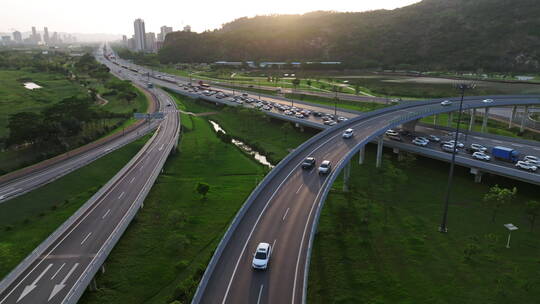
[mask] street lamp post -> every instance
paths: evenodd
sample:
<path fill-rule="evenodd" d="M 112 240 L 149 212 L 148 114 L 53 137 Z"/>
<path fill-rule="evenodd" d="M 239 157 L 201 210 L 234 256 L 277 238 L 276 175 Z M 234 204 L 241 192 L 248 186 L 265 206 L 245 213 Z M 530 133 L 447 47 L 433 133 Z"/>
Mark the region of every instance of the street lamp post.
<path fill-rule="evenodd" d="M 506 248 L 510 248 L 511 231 L 518 230 L 518 227 L 510 223 L 507 224 L 504 224 L 505 227 L 509 230 L 509 234 L 508 236 Z"/>
<path fill-rule="evenodd" d="M 448 180 L 447 184 L 445 200 L 443 216 L 439 231 L 445 233 L 447 232 L 447 223 L 448 209 L 450 197 L 450 193 L 453 179 L 453 175 L 455 164 L 455 159 L 456 155 L 459 136 L 461 117 L 465 92 L 468 89 L 474 89 L 474 84 L 461 83 L 456 86 L 460 91 L 461 93 L 460 105 L 459 106 L 458 120 L 454 139 L 453 150 L 450 167 Z"/>

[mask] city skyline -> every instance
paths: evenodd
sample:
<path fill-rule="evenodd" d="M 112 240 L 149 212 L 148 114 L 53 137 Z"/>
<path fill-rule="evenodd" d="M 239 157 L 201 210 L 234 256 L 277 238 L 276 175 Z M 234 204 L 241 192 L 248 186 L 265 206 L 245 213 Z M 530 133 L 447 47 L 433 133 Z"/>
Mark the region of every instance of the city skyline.
<path fill-rule="evenodd" d="M 212 9 L 208 10 L 195 3 L 181 3 L 170 0 L 160 1 L 160 5 L 150 6 L 145 2 L 138 0 L 131 1 L 128 6 L 125 1 L 120 3 L 101 0 L 96 0 L 93 5 L 84 8 L 84 13 L 70 2 L 66 0 L 58 0 L 44 6 L 42 2 L 35 0 L 28 0 L 23 3 L 12 1 L 2 4 L 3 8 L 0 12 L 0 32 L 11 33 L 16 30 L 24 33 L 33 26 L 42 29 L 45 25 L 60 32 L 66 32 L 86 34 L 120 34 L 132 32 L 133 18 L 143 18 L 149 26 L 146 31 L 159 33 L 161 25 L 166 24 L 176 29 L 180 29 L 189 24 L 193 31 L 199 32 L 219 28 L 223 24 L 238 18 L 272 14 L 300 14 L 312 11 L 322 10 L 331 11 L 365 11 L 379 9 L 392 9 L 418 2 L 420 0 L 382 0 L 375 3 L 353 2 L 342 0 L 337 0 L 332 2 L 310 1 L 308 5 L 303 1 L 291 3 L 287 1 L 279 0 L 273 2 L 272 6 L 265 6 L 242 0 L 233 0 L 226 3 L 222 2 L 212 3 Z M 164 10 L 163 6 L 171 8 Z"/>

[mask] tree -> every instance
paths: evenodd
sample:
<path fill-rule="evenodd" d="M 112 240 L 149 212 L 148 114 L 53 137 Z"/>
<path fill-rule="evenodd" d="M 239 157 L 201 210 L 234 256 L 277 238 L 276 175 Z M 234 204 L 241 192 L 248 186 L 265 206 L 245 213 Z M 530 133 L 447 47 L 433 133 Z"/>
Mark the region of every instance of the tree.
<path fill-rule="evenodd" d="M 360 91 L 360 86 L 357 82 L 354 87 L 355 91 L 355 94 L 358 95 L 359 95 L 361 90 Z"/>
<path fill-rule="evenodd" d="M 206 183 L 202 182 L 199 182 L 196 187 L 196 191 L 205 199 L 206 199 L 206 196 L 210 189 L 210 185 Z"/>
<path fill-rule="evenodd" d="M 489 189 L 488 193 L 485 194 L 483 198 L 484 203 L 490 205 L 492 209 L 492 221 L 494 224 L 496 216 L 498 212 L 502 206 L 510 203 L 515 197 L 517 193 L 517 189 L 515 187 L 512 189 L 503 188 L 496 185 Z"/>
<path fill-rule="evenodd" d="M 295 78 L 292 82 L 293 85 L 295 90 L 297 89 L 297 88 L 300 84 L 300 80 L 299 78 Z"/>
<path fill-rule="evenodd" d="M 312 82 L 309 78 L 307 81 L 306 79 L 306 83 L 310 88 L 312 84 Z"/>
<path fill-rule="evenodd" d="M 531 226 L 530 229 L 531 233 L 533 231 L 536 218 L 540 215 L 540 202 L 538 201 L 531 200 L 526 203 L 526 209 L 525 211 L 528 217 Z"/>

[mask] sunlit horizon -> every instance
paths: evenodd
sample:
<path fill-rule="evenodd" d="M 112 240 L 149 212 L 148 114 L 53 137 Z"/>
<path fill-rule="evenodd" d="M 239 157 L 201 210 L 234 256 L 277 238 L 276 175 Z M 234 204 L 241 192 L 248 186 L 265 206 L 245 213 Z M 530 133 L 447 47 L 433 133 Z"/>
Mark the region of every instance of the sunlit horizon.
<path fill-rule="evenodd" d="M 52 31 L 89 34 L 99 33 L 119 35 L 124 34 L 130 36 L 133 32 L 133 20 L 140 17 L 145 20 L 147 32 L 159 32 L 159 28 L 164 25 L 171 26 L 177 31 L 186 25 L 190 25 L 193 31 L 199 32 L 220 28 L 222 24 L 229 22 L 242 17 L 253 17 L 257 15 L 284 14 L 303 14 L 308 12 L 317 11 L 357 12 L 381 9 L 394 9 L 418 2 L 421 0 L 380 0 L 376 2 L 338 0 L 334 1 L 294 1 L 275 0 L 271 4 L 242 0 L 220 1 L 215 3 L 211 0 L 205 3 L 197 2 L 183 2 L 168 0 L 152 2 L 139 0 L 128 1 L 112 1 L 96 0 L 90 3 L 74 5 L 74 1 L 62 0 L 54 0 L 46 2 L 35 0 L 19 1 L 7 0 L 0 11 L 0 32 L 11 32 L 15 30 L 28 33 L 33 25 L 41 32 L 46 25 Z"/>

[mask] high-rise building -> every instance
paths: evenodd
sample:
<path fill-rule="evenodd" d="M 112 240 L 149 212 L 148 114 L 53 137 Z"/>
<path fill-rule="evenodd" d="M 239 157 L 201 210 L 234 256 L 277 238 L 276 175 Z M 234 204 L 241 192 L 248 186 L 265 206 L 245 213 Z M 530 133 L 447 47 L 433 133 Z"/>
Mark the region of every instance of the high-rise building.
<path fill-rule="evenodd" d="M 172 32 L 174 28 L 166 26 L 162 26 L 160 29 L 160 33 L 158 35 L 158 41 L 164 41 L 167 34 Z"/>
<path fill-rule="evenodd" d="M 156 50 L 156 37 L 155 33 L 151 32 L 145 34 L 146 42 L 145 40 L 146 46 L 146 51 L 151 52 L 155 52 Z"/>
<path fill-rule="evenodd" d="M 126 35 L 123 35 L 122 38 L 122 44 L 124 47 L 128 47 L 128 40 Z"/>
<path fill-rule="evenodd" d="M 127 40 L 127 45 L 128 49 L 133 50 L 135 49 L 135 39 L 133 38 L 131 38 Z"/>
<path fill-rule="evenodd" d="M 191 32 L 191 26 L 190 25 L 186 25 L 185 27 L 184 25 L 183 31 L 186 32 Z"/>
<path fill-rule="evenodd" d="M 22 42 L 22 36 L 21 32 L 17 31 L 15 31 L 11 34 L 13 35 L 13 39 L 14 41 L 19 43 Z"/>
<path fill-rule="evenodd" d="M 139 18 L 134 21 L 134 31 L 135 51 L 141 52 L 146 50 L 147 49 L 146 44 L 146 40 L 145 25 L 144 20 L 143 20 Z"/>
<path fill-rule="evenodd" d="M 45 43 L 46 44 L 48 45 L 50 43 L 49 36 L 48 28 L 46 27 L 44 27 L 43 39 Z"/>
<path fill-rule="evenodd" d="M 38 43 L 41 41 L 41 38 L 40 34 L 38 34 L 35 26 L 33 26 L 32 29 L 32 33 L 30 39 L 32 42 L 37 44 Z"/>

